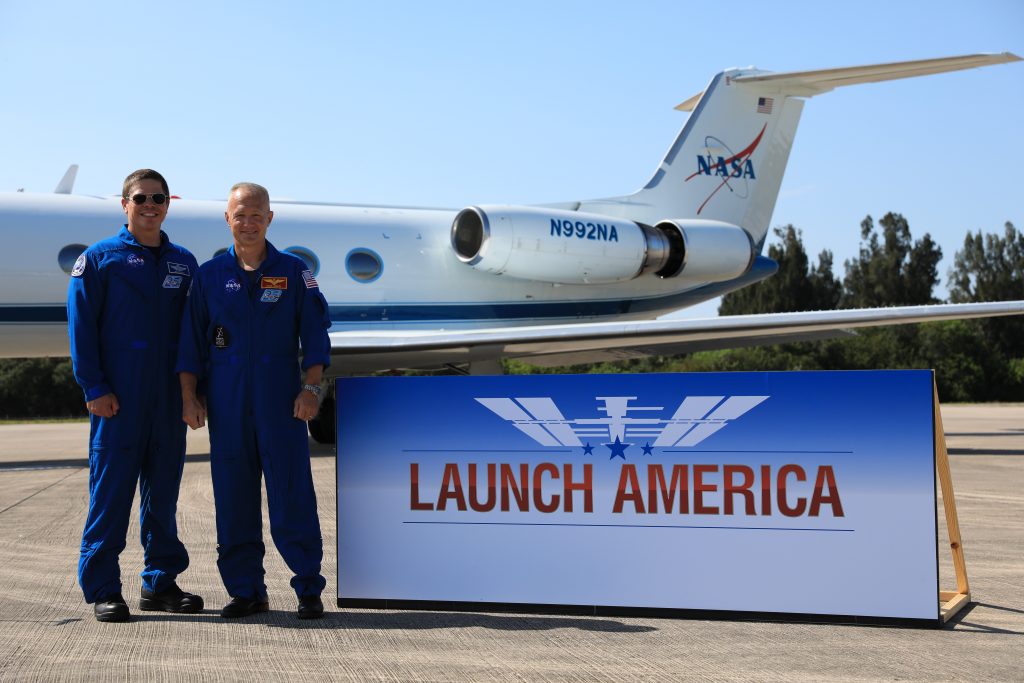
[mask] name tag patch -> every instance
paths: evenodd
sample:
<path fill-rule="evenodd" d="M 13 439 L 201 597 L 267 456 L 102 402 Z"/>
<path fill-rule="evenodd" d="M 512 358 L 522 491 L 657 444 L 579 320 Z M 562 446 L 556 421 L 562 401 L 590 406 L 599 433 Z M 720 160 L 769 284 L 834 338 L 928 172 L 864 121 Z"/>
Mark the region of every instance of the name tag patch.
<path fill-rule="evenodd" d="M 265 289 L 261 297 L 261 302 L 271 302 L 269 303 L 277 302 L 280 298 L 283 292 L 281 289 Z"/>
<path fill-rule="evenodd" d="M 286 290 L 288 288 L 287 277 L 281 277 L 263 276 L 261 279 L 261 288 L 265 290 L 272 289 Z"/>
<path fill-rule="evenodd" d="M 173 262 L 167 262 L 168 273 L 172 274 L 181 275 L 189 275 L 189 269 L 187 264 L 181 264 Z"/>
<path fill-rule="evenodd" d="M 178 289 L 181 285 L 184 278 L 180 275 L 167 275 L 162 283 L 162 287 L 170 289 L 171 288 Z"/>

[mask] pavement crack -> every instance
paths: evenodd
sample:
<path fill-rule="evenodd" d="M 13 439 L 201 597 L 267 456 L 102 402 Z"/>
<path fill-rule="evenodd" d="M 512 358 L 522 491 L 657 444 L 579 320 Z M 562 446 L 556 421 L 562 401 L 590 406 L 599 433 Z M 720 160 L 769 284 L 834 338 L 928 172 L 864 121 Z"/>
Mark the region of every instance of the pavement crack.
<path fill-rule="evenodd" d="M 0 515 L 8 511 L 39 494 L 44 492 L 69 478 L 75 474 L 79 473 L 82 469 L 78 469 L 68 474 L 60 479 L 41 489 L 10 505 L 0 511 Z"/>

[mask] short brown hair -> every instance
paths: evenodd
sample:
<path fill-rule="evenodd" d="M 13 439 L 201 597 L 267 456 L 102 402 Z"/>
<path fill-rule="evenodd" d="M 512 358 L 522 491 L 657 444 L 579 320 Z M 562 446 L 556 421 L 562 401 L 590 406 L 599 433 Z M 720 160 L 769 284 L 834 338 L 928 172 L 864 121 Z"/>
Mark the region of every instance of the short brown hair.
<path fill-rule="evenodd" d="M 165 194 L 170 194 L 168 185 L 164 177 L 157 171 L 150 169 L 140 169 L 133 172 L 126 177 L 123 184 L 122 197 L 127 198 L 134 185 L 143 180 L 156 180 L 160 183 Z"/>

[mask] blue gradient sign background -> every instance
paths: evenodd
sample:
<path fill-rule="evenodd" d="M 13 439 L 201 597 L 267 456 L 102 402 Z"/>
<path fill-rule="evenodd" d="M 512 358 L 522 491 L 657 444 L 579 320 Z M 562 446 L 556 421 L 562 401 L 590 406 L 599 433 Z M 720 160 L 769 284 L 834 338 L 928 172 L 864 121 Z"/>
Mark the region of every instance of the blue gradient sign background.
<path fill-rule="evenodd" d="M 925 619 L 938 619 L 936 512 L 931 371 L 842 372 L 402 377 L 338 379 L 338 598 L 491 602 L 752 611 Z M 542 512 L 531 494 L 524 509 L 508 491 L 509 510 L 501 510 L 501 464 L 518 477 L 522 463 L 528 466 L 528 487 L 542 462 L 554 465 L 541 475 L 541 504 L 560 500 L 555 512 Z M 688 465 L 688 511 L 679 511 L 680 490 L 670 512 L 660 497 L 657 512 L 650 510 L 649 466 L 660 466 L 668 483 L 675 465 Z M 678 409 L 690 419 L 678 432 L 704 424 L 723 425 L 693 445 L 654 445 Z M 742 493 L 725 494 L 724 465 L 746 465 L 754 475 L 749 511 Z M 497 471 L 494 508 L 482 513 L 468 505 L 472 493 L 480 504 L 488 497 L 487 464 Z M 576 485 L 589 468 L 593 507 L 587 512 L 583 491 L 565 491 L 566 464 Z M 618 446 L 612 437 L 616 399 L 631 420 Z M 513 424 L 505 408 L 548 435 L 548 446 Z M 816 515 L 810 514 L 816 478 L 823 467 L 829 470 Z M 705 465 L 703 509 L 698 512 L 694 491 L 696 465 Z M 807 474 L 803 482 L 790 473 L 779 491 L 778 471 L 787 464 Z M 746 408 L 728 415 L 728 397 L 767 397 L 746 400 Z M 537 406 L 554 406 L 562 420 L 541 419 Z M 476 491 L 470 492 L 469 463 L 476 463 Z M 625 477 L 626 496 L 620 492 L 628 466 L 635 468 L 635 484 Z M 803 501 L 801 514 L 783 514 L 780 497 L 791 512 Z M 724 514 L 726 497 L 734 503 L 732 514 Z"/>

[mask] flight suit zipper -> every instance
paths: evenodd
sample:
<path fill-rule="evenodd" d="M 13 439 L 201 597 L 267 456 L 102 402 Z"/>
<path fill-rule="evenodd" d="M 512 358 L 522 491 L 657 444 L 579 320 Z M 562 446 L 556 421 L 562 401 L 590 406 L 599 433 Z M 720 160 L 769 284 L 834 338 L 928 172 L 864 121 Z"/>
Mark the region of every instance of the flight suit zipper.
<path fill-rule="evenodd" d="M 253 346 L 253 304 L 252 300 L 253 294 L 253 282 L 243 268 L 237 267 L 241 274 L 241 278 L 246 288 L 247 303 L 246 312 L 246 322 L 247 332 L 246 336 L 247 346 L 246 374 L 248 385 L 247 397 L 249 417 L 255 419 L 254 397 L 255 393 L 255 380 Z"/>

